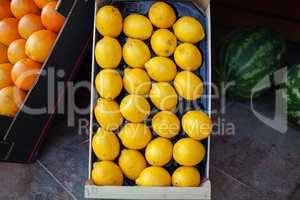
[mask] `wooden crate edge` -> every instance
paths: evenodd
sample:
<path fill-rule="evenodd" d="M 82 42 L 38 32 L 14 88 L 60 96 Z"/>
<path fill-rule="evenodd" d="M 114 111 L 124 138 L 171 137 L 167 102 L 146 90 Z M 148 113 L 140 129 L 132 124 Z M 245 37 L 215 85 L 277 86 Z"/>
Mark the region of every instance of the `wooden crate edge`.
<path fill-rule="evenodd" d="M 98 186 L 92 185 L 88 183 L 85 186 L 85 198 L 100 199 L 154 199 L 180 199 L 185 200 L 189 199 L 200 200 L 211 200 L 211 181 L 207 180 L 199 187 L 188 188 L 172 187 L 149 187 L 127 186 Z"/>

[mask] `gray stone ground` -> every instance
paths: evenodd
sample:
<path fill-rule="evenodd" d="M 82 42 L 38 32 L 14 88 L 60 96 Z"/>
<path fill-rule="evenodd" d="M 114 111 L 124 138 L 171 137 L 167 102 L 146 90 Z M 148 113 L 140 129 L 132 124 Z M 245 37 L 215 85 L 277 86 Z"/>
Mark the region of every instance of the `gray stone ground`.
<path fill-rule="evenodd" d="M 235 135 L 229 136 L 213 136 L 212 140 L 211 165 L 212 195 L 214 200 L 300 200 L 300 128 L 295 127 L 291 127 L 286 134 L 282 134 L 265 125 L 254 116 L 246 103 L 228 103 L 227 108 L 227 113 L 225 114 L 226 122 L 235 124 Z M 52 200 L 83 199 L 83 186 L 87 177 L 88 151 L 87 134 L 79 135 L 77 127 L 72 128 L 66 127 L 65 118 L 57 119 L 50 131 L 39 160 L 33 165 L 10 164 L 0 163 L 0 199 L 43 200 Z M 262 100 L 257 102 L 256 109 L 265 114 L 272 114 L 272 104 L 270 104 L 270 98 L 266 97 Z"/>

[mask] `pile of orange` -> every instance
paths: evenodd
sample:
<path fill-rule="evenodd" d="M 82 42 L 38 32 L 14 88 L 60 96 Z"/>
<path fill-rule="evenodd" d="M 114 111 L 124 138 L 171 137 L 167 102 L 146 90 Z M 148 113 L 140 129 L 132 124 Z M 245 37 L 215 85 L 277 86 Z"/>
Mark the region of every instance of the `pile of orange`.
<path fill-rule="evenodd" d="M 0 115 L 13 116 L 17 113 L 26 95 L 26 92 L 30 90 L 35 82 L 42 66 L 49 54 L 56 39 L 57 35 L 64 23 L 65 19 L 63 16 L 56 11 L 57 1 L 55 0 L 1 0 L 0 3 Z"/>

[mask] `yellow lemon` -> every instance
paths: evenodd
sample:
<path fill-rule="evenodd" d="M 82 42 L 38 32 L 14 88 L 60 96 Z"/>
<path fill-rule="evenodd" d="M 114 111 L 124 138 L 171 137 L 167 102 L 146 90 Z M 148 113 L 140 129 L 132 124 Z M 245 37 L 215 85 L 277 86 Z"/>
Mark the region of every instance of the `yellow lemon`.
<path fill-rule="evenodd" d="M 143 122 L 149 116 L 151 107 L 150 106 L 149 102 L 142 96 L 138 95 L 128 95 L 121 101 L 120 108 L 122 114 L 124 118 L 131 122 L 136 122 L 134 123 Z"/>
<path fill-rule="evenodd" d="M 183 42 L 196 43 L 204 39 L 205 35 L 205 33 L 202 24 L 196 19 L 192 17 L 188 16 L 184 16 L 177 20 L 177 22 L 173 25 L 173 29 L 176 36 L 179 40 Z"/>
<path fill-rule="evenodd" d="M 145 67 L 148 73 L 151 78 L 152 79 L 159 82 L 168 82 L 174 80 L 175 77 L 177 73 L 177 69 L 175 64 L 171 59 L 164 57 L 155 57 L 151 59 L 145 64 Z"/>
<path fill-rule="evenodd" d="M 138 14 L 130 14 L 130 15 L 126 17 L 124 21 L 124 25 L 123 30 L 126 36 L 133 38 L 142 40 L 146 40 L 151 37 L 153 29 L 152 25 L 149 19 L 146 17 L 142 15 Z"/>
<path fill-rule="evenodd" d="M 129 94 L 133 94 L 144 95 L 149 94 L 149 92 L 151 88 L 151 81 L 148 75 L 144 70 L 138 68 L 130 69 L 132 68 L 127 68 L 124 70 L 124 74 L 123 81 L 124 87 Z"/>
<path fill-rule="evenodd" d="M 205 149 L 203 145 L 199 142 L 191 138 L 183 138 L 176 142 L 173 149 L 173 156 L 176 162 L 184 166 L 194 166 L 198 164 L 204 159 L 205 155 Z"/>
<path fill-rule="evenodd" d="M 160 29 L 156 31 L 155 31 L 151 38 L 151 46 L 153 50 L 158 56 L 162 56 L 167 57 L 171 56 L 174 52 L 176 48 L 177 44 L 177 39 L 175 35 L 170 31 L 166 29 Z"/>
<path fill-rule="evenodd" d="M 98 129 L 97 133 L 93 136 L 92 143 L 93 150 L 99 160 L 104 160 L 111 161 L 115 159 L 119 154 L 120 150 L 120 146 L 119 141 L 115 134 L 113 132 L 102 130 L 104 129 Z"/>
<path fill-rule="evenodd" d="M 182 125 L 183 129 L 187 134 L 190 137 L 197 140 L 200 140 L 208 138 L 212 131 L 213 125 L 211 120 L 207 114 L 201 111 L 189 111 L 183 116 L 182 121 Z"/>
<path fill-rule="evenodd" d="M 121 170 L 120 167 L 113 162 L 111 161 L 100 161 L 102 162 L 95 163 L 92 172 L 92 179 L 95 184 L 99 186 L 119 186 L 123 185 L 123 175 Z"/>
<path fill-rule="evenodd" d="M 123 122 L 123 118 L 120 112 L 120 108 L 117 102 L 112 100 L 103 99 L 99 99 L 97 102 L 97 103 L 94 110 L 95 116 L 97 121 L 103 129 L 110 131 L 114 131 L 114 130 L 118 129 Z"/>
<path fill-rule="evenodd" d="M 159 137 L 150 142 L 147 146 L 146 148 L 145 155 L 146 159 L 150 165 L 155 166 L 163 166 L 167 164 L 172 158 L 173 149 L 173 145 L 171 141 L 165 138 Z"/>
<path fill-rule="evenodd" d="M 123 83 L 122 79 L 118 71 L 110 69 L 107 69 L 103 70 L 97 74 L 95 81 L 96 90 L 97 90 L 101 97 L 108 99 L 113 99 L 117 97 L 120 93 L 122 89 Z"/>
<path fill-rule="evenodd" d="M 123 49 L 123 56 L 124 60 L 130 67 L 139 68 L 144 68 L 145 63 L 151 58 L 151 53 L 147 45 L 142 41 L 141 40 L 128 38 L 126 43 L 124 44 Z"/>
<path fill-rule="evenodd" d="M 122 128 L 119 134 L 119 138 L 120 138 L 124 146 L 127 148 L 135 150 L 139 150 L 145 148 L 150 141 L 151 141 L 152 135 L 149 128 L 144 124 L 140 123 L 128 123 Z"/>
<path fill-rule="evenodd" d="M 119 10 L 113 6 L 107 5 L 99 9 L 99 10 L 96 15 L 96 27 L 100 34 L 104 36 L 116 37 L 119 36 L 122 31 L 122 26 L 123 22 L 122 16 Z"/>
<path fill-rule="evenodd" d="M 124 149 L 124 151 L 123 149 L 119 158 L 119 165 L 121 168 L 125 176 L 131 180 L 136 180 L 140 174 L 147 166 L 145 159 L 142 154 L 138 151 L 134 150 L 128 150 Z"/>
<path fill-rule="evenodd" d="M 202 80 L 195 74 L 189 71 L 183 71 L 179 73 L 178 73 L 174 81 L 174 85 L 178 94 L 187 100 L 195 100 L 201 97 L 203 93 L 204 88 Z"/>
<path fill-rule="evenodd" d="M 148 15 L 150 20 L 154 26 L 158 27 L 159 28 L 169 28 L 175 23 L 176 19 L 176 14 L 172 7 L 166 3 L 164 2 L 156 2 L 150 7 Z"/>
<path fill-rule="evenodd" d="M 186 167 L 182 166 L 184 167 L 180 167 L 175 170 L 172 176 L 172 185 L 178 187 L 199 187 L 201 182 L 201 177 L 199 171 L 194 167 Z"/>
<path fill-rule="evenodd" d="M 143 170 L 138 178 L 137 180 L 136 178 L 136 184 L 139 186 L 155 187 L 164 186 L 170 186 L 171 184 L 171 177 L 167 170 L 161 167 L 157 167 L 151 166 L 153 167 L 149 167 Z"/>
<path fill-rule="evenodd" d="M 163 110 L 172 110 L 176 108 L 178 100 L 178 98 L 177 94 L 175 90 L 169 83 L 165 82 L 158 82 L 160 83 L 155 83 L 152 85 L 152 89 L 150 91 L 150 95 L 149 95 L 152 102 L 158 109 Z"/>
<path fill-rule="evenodd" d="M 162 111 L 158 113 L 152 118 L 152 127 L 153 129 L 159 136 L 167 138 L 172 138 L 176 136 L 179 133 L 180 129 L 180 122 L 177 116 L 173 113 L 169 111 Z"/>
<path fill-rule="evenodd" d="M 188 43 L 182 43 L 184 44 L 180 44 L 176 49 L 174 54 L 174 58 L 176 63 L 181 69 L 186 70 L 194 71 L 201 67 L 202 61 L 202 55 L 200 51 L 195 45 Z"/>
<path fill-rule="evenodd" d="M 108 69 L 117 68 L 120 63 L 122 56 L 122 49 L 120 44 L 116 39 L 108 37 L 104 37 L 104 38 L 97 42 L 95 49 L 95 57 L 98 65 L 103 68 Z"/>

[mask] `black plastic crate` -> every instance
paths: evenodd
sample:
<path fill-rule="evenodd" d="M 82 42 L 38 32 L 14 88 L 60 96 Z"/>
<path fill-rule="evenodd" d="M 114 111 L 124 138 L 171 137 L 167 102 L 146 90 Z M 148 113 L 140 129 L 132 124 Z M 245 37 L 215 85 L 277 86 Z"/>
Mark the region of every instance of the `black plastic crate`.
<path fill-rule="evenodd" d="M 8 117 L 0 116 L 0 161 L 11 162 L 31 163 L 35 161 L 39 150 L 51 121 L 54 118 L 57 107 L 60 103 L 65 103 L 60 101 L 64 95 L 66 88 L 55 90 L 53 94 L 48 91 L 48 81 L 51 81 L 55 86 L 60 82 L 64 82 L 71 81 L 78 69 L 82 58 L 86 49 L 92 42 L 93 18 L 94 2 L 82 0 L 70 0 L 66 1 L 60 1 L 57 10 L 67 18 L 61 31 L 58 36 L 52 51 L 47 60 L 43 65 L 41 74 L 33 88 L 29 91 L 25 100 L 24 105 L 33 108 L 39 108 L 48 107 L 48 110 L 46 114 L 38 114 L 34 115 L 24 112 L 24 107 L 23 105 L 15 117 Z M 64 72 L 64 76 L 55 76 L 53 80 L 48 80 L 48 77 L 49 69 L 55 69 L 55 73 L 60 70 Z M 48 101 L 48 96 L 54 96 L 54 102 L 53 106 L 47 107 Z"/>

